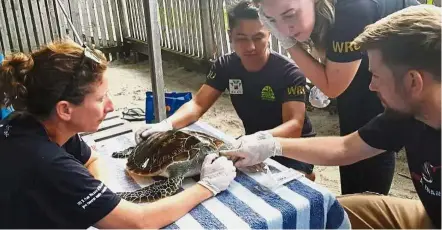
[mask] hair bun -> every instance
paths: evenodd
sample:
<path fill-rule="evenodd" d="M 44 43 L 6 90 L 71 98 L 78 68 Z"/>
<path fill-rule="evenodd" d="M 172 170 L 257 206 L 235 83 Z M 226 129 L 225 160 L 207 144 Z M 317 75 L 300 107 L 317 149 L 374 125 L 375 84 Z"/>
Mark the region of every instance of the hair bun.
<path fill-rule="evenodd" d="M 33 69 L 34 63 L 32 56 L 22 53 L 16 53 L 7 56 L 1 65 L 0 72 L 0 105 L 4 105 L 6 106 L 13 105 L 16 109 L 23 107 L 25 103 L 27 95 L 26 82 L 28 77 L 28 73 Z"/>
<path fill-rule="evenodd" d="M 14 76 L 24 76 L 33 68 L 34 64 L 34 63 L 33 59 L 31 55 L 27 55 L 23 53 L 17 53 L 6 57 L 6 58 L 2 64 L 2 71 L 4 71 L 8 72 Z"/>

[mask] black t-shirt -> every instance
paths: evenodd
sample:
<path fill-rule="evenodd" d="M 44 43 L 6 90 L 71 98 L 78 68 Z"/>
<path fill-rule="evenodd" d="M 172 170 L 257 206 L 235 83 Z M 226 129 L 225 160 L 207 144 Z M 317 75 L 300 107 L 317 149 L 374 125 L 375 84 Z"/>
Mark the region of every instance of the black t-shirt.
<path fill-rule="evenodd" d="M 347 89 L 337 98 L 341 135 L 345 135 L 357 130 L 371 120 L 371 119 L 384 111 L 384 109 L 376 93 L 369 90 L 369 85 L 371 81 L 371 74 L 369 71 L 368 58 L 365 52 L 361 52 L 360 47 L 355 47 L 350 44 L 364 29 L 368 25 L 374 23 L 382 17 L 382 6 L 386 5 L 385 1 L 398 1 L 397 6 L 402 6 L 405 0 L 337 0 L 335 7 L 335 22 L 328 35 L 326 55 L 328 59 L 334 62 L 344 63 L 359 60 L 361 59 L 361 64 L 353 80 Z M 418 4 L 418 1 L 406 1 L 408 5 Z"/>
<path fill-rule="evenodd" d="M 60 147 L 49 139 L 43 126 L 31 116 L 15 113 L 0 123 L 0 183 L 2 183 L 0 191 L 0 228 L 88 228 L 104 217 L 114 209 L 120 201 L 119 197 L 111 191 L 100 181 L 95 179 L 84 166 L 91 156 L 91 150 L 81 139 L 77 134 L 71 138 L 64 146 Z"/>
<path fill-rule="evenodd" d="M 425 124 L 414 119 L 403 119 L 393 118 L 386 114 L 381 114 L 359 130 L 359 134 L 364 141 L 369 145 L 375 148 L 383 150 L 392 150 L 397 151 L 405 147 L 408 165 L 416 191 L 435 227 L 440 229 L 441 225 L 441 130 L 436 130 Z"/>
<path fill-rule="evenodd" d="M 275 128 L 283 123 L 282 114 L 282 107 L 283 103 L 291 101 L 297 101 L 305 103 L 306 97 L 306 78 L 297 66 L 289 59 L 277 53 L 271 52 L 267 63 L 260 71 L 254 72 L 248 72 L 243 66 L 239 57 L 235 52 L 221 57 L 215 62 L 209 74 L 207 75 L 206 84 L 222 92 L 228 88 L 231 100 L 234 107 L 244 126 L 246 134 L 251 134 L 256 132 Z M 306 113 L 302 133 L 303 136 L 314 135 L 313 128 Z"/>

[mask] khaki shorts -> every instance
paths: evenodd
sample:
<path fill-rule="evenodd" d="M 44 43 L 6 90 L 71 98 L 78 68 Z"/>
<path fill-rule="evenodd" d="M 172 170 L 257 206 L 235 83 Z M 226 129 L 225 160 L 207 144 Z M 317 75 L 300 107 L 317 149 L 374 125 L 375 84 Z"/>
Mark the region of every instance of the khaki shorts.
<path fill-rule="evenodd" d="M 431 221 L 424 208 L 420 200 L 405 199 L 375 194 L 367 194 L 355 194 L 340 196 L 337 198 L 347 213 L 353 229 L 424 229 L 433 228 Z"/>

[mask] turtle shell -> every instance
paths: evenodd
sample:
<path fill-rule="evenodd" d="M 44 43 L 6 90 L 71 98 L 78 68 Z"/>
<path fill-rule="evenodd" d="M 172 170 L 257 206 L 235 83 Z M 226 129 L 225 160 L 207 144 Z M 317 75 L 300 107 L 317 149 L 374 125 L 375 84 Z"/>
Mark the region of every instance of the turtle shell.
<path fill-rule="evenodd" d="M 143 176 L 167 176 L 169 174 L 166 172 L 169 166 L 192 161 L 197 157 L 205 156 L 209 151 L 207 150 L 217 150 L 225 143 L 221 140 L 201 132 L 186 130 L 179 130 L 177 131 L 170 131 L 154 133 L 140 143 L 134 148 L 132 153 L 128 158 L 126 167 L 129 172 Z"/>

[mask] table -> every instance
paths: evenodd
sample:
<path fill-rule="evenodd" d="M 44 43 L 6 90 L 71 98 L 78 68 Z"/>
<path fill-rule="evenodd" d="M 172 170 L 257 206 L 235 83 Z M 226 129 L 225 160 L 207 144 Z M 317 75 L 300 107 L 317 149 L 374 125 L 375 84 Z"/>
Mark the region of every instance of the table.
<path fill-rule="evenodd" d="M 331 192 L 325 188 L 312 182 L 299 173 L 295 179 L 273 190 L 265 187 L 267 177 L 261 173 L 247 173 L 239 171 L 237 176 L 227 191 L 223 192 L 199 205 L 180 219 L 165 228 L 174 229 L 182 228 L 191 229 L 219 229 L 232 228 L 237 229 L 288 228 L 292 229 L 299 228 L 321 228 L 334 229 L 351 228 L 347 215 Z M 114 113 L 109 115 L 96 133 L 82 134 L 84 140 L 101 154 L 106 162 L 113 181 L 107 185 L 113 192 L 132 191 L 148 185 L 153 182 L 154 179 L 131 176 L 125 173 L 125 160 L 111 158 L 112 152 L 122 150 L 131 146 L 135 145 L 133 137 L 132 127 L 126 122 L 121 119 Z M 199 131 L 203 131 L 226 141 L 232 141 L 233 138 L 203 122 L 197 122 L 187 128 Z M 268 159 L 266 162 L 274 174 L 288 169 L 275 161 Z M 194 178 L 186 178 L 183 184 L 183 190 L 197 182 Z"/>

